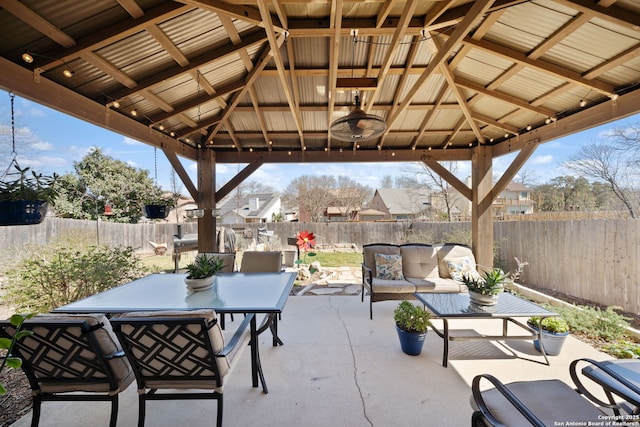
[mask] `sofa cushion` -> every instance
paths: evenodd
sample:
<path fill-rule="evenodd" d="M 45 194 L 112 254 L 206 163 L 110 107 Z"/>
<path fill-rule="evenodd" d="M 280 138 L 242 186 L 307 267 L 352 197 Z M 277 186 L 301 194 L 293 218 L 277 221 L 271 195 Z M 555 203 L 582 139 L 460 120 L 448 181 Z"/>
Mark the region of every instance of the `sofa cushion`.
<path fill-rule="evenodd" d="M 454 292 L 456 293 L 466 291 L 466 287 L 462 284 L 457 282 L 452 279 L 434 278 L 423 279 L 415 278 L 407 278 L 406 280 L 413 284 L 415 286 L 416 292 L 429 292 L 434 293 L 438 292 L 443 293 Z"/>
<path fill-rule="evenodd" d="M 471 259 L 468 257 L 464 257 L 457 259 L 451 259 L 445 260 L 451 278 L 457 281 L 463 281 L 463 277 L 467 276 L 473 279 L 480 279 L 480 275 L 475 268 L 475 265 L 471 263 Z"/>
<path fill-rule="evenodd" d="M 437 249 L 430 245 L 418 244 L 408 244 L 400 246 L 400 252 L 402 256 L 402 265 L 404 277 L 419 278 L 439 277 L 437 253 Z"/>
<path fill-rule="evenodd" d="M 475 266 L 476 264 L 475 258 L 471 249 L 467 246 L 451 244 L 445 244 L 437 246 L 439 276 L 442 278 L 451 278 L 446 261 L 451 260 L 457 262 L 462 258 L 467 257 L 470 259 L 470 263 Z"/>
<path fill-rule="evenodd" d="M 407 280 L 390 280 L 375 278 L 373 278 L 372 289 L 373 293 L 415 293 L 415 286 Z"/>
<path fill-rule="evenodd" d="M 381 279 L 394 280 L 403 280 L 402 265 L 402 255 L 389 255 L 376 253 L 375 256 L 376 277 Z"/>
<path fill-rule="evenodd" d="M 377 277 L 377 272 L 375 266 L 375 254 L 400 255 L 400 249 L 397 245 L 383 244 L 372 244 L 370 245 L 365 245 L 363 248 L 363 261 L 365 266 L 371 269 L 373 273 L 373 277 Z"/>

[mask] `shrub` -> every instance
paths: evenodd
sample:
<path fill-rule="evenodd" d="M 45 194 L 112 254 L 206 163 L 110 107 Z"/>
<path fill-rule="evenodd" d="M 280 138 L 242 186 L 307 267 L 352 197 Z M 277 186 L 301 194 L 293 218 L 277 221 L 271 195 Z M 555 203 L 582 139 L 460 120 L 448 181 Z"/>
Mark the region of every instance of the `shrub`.
<path fill-rule="evenodd" d="M 93 245 L 76 247 L 72 246 L 68 247 L 54 246 L 43 247 L 41 251 L 36 249 L 32 254 L 24 258 L 9 274 L 9 283 L 7 289 L 7 301 L 17 309 L 32 312 L 47 312 L 55 308 L 125 283 L 145 275 L 147 271 L 142 265 L 141 260 L 132 247 L 114 248 L 103 245 L 99 246 Z"/>
<path fill-rule="evenodd" d="M 620 340 L 610 344 L 605 345 L 602 349 L 609 354 L 617 358 L 622 359 L 636 359 L 640 357 L 640 344 L 627 340 Z"/>
<path fill-rule="evenodd" d="M 580 306 L 577 308 L 559 307 L 553 306 L 552 310 L 562 315 L 569 325 L 571 331 L 582 333 L 591 338 L 599 338 L 608 341 L 614 341 L 623 337 L 627 334 L 626 329 L 629 326 L 628 319 L 616 312 L 619 307 L 610 306 L 605 310 L 596 307 L 584 306 Z"/>

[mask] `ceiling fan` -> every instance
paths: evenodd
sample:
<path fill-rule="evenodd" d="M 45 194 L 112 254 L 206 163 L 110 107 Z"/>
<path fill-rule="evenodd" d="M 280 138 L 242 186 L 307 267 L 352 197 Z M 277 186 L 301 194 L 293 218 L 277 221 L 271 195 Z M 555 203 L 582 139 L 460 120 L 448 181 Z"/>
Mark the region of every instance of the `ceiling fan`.
<path fill-rule="evenodd" d="M 361 109 L 360 97 L 356 93 L 355 100 L 355 107 L 350 114 L 334 121 L 330 127 L 330 133 L 332 137 L 342 141 L 354 142 L 363 141 L 374 139 L 382 135 L 386 129 L 386 124 L 383 119 L 375 115 L 368 114 Z"/>

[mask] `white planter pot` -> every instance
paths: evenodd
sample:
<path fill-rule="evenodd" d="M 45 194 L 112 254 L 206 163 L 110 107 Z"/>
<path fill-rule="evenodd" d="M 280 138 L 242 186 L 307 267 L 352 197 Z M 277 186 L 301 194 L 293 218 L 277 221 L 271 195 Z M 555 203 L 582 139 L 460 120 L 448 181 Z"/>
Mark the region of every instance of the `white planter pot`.
<path fill-rule="evenodd" d="M 498 299 L 498 295 L 486 295 L 474 292 L 469 290 L 468 292 L 471 301 L 479 305 L 487 305 L 491 306 L 496 304 Z"/>
<path fill-rule="evenodd" d="M 188 289 L 194 291 L 200 291 L 208 289 L 212 287 L 216 277 L 214 275 L 205 278 L 199 279 L 192 279 L 188 277 L 184 279 Z"/>

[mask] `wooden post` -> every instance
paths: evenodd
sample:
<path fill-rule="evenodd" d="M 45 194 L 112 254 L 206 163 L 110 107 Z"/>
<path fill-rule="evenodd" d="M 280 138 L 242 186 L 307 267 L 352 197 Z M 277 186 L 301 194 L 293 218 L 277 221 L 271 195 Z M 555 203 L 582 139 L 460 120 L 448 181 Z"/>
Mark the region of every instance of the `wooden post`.
<path fill-rule="evenodd" d="M 478 146 L 472 150 L 472 211 L 471 215 L 472 219 L 472 247 L 477 263 L 482 266 L 493 267 L 493 216 L 491 203 L 481 203 L 491 191 L 493 186 L 492 181 L 492 148 L 488 146 Z"/>
<path fill-rule="evenodd" d="M 198 219 L 198 250 L 200 253 L 205 252 L 217 252 L 216 235 L 216 219 L 212 212 L 216 205 L 215 196 L 215 150 L 201 149 L 198 156 L 198 176 L 199 208 L 204 210 L 204 216 Z"/>

